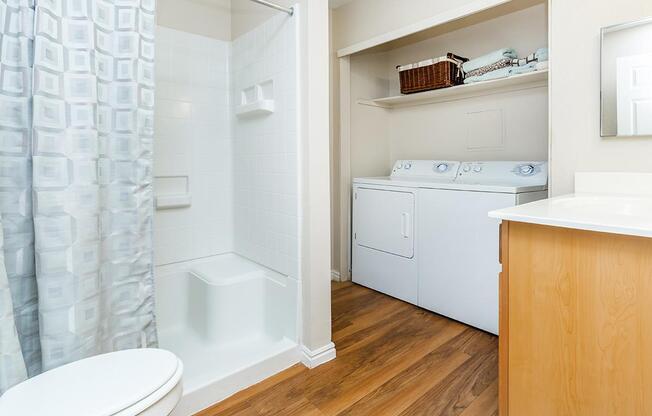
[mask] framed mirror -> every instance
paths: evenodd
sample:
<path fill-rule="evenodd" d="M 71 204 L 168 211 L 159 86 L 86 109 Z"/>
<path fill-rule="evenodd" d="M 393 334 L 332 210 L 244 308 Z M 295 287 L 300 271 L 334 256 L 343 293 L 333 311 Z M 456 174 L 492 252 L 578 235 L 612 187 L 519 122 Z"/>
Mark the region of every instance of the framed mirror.
<path fill-rule="evenodd" d="M 652 17 L 642 20 L 603 28 L 601 33 L 601 137 L 626 136 L 652 136 Z"/>

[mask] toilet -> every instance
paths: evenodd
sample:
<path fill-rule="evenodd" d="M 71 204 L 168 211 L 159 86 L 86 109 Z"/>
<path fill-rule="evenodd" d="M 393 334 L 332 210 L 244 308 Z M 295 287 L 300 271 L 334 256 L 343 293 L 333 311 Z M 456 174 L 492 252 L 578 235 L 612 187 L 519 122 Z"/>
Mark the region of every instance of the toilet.
<path fill-rule="evenodd" d="M 109 353 L 88 358 L 71 363 L 46 372 L 25 381 L 13 387 L 0 396 L 0 415 L 25 416 L 43 415 L 56 416 L 166 416 L 171 413 L 181 398 L 183 365 L 181 361 L 171 352 L 159 349 L 135 349 Z"/>

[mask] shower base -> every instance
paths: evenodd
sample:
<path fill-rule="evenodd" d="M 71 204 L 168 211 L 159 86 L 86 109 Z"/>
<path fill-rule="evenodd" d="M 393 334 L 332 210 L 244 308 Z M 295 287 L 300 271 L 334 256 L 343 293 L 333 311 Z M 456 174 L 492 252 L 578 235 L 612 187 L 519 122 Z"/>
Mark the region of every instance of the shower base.
<path fill-rule="evenodd" d="M 171 416 L 188 416 L 224 399 L 249 386 L 257 383 L 299 362 L 297 344 L 287 339 L 277 340 L 263 336 L 254 337 L 224 346 L 213 346 L 202 341 L 193 331 L 182 328 L 159 331 L 160 347 L 174 352 L 183 361 L 184 367 L 183 385 L 184 391 L 183 398 Z"/>
<path fill-rule="evenodd" d="M 157 268 L 156 278 L 159 347 L 173 351 L 184 363 L 184 395 L 172 416 L 189 416 L 301 361 L 296 341 L 296 306 L 297 282 L 233 253 L 203 259 Z"/>

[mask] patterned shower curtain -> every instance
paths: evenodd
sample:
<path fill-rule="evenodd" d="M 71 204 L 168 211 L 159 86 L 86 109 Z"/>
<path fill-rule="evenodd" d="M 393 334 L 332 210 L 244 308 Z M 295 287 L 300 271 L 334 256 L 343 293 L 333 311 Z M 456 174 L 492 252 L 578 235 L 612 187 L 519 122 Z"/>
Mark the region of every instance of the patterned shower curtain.
<path fill-rule="evenodd" d="M 21 370 L 30 376 L 75 360 L 110 351 L 156 345 L 152 261 L 152 151 L 153 131 L 155 0 L 0 0 L 1 65 L 0 70 L 0 212 L 3 221 L 5 262 L 14 313 L 6 305 L 0 273 L 0 331 L 0 375 L 0 392 L 22 379 Z M 13 354 L 11 337 L 14 332 L 19 338 L 22 354 Z"/>

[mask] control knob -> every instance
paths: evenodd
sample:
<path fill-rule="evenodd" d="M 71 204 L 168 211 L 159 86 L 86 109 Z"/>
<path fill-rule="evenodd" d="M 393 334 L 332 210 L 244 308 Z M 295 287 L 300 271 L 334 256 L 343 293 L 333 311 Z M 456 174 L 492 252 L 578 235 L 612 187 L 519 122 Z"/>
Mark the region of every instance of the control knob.
<path fill-rule="evenodd" d="M 443 163 L 439 163 L 441 164 L 436 165 L 436 169 L 437 171 L 442 173 L 446 172 L 449 168 L 448 164 Z"/>
<path fill-rule="evenodd" d="M 536 168 L 532 165 L 528 164 L 527 165 L 523 165 L 519 166 L 518 170 L 521 175 L 530 175 L 534 173 L 535 169 Z"/>

